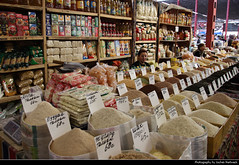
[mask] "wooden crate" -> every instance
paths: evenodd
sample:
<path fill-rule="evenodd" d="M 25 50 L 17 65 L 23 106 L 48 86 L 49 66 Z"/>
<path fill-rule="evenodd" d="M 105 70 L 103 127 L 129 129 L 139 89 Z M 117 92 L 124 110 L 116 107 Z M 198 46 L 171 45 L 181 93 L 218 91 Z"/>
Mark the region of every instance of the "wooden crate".
<path fill-rule="evenodd" d="M 223 131 L 223 126 L 221 126 L 218 131 L 216 135 L 213 137 L 208 137 L 207 152 L 207 157 L 209 158 L 213 158 L 215 154 L 216 154 L 219 149 L 221 145 L 223 140 L 223 135 L 222 137 Z"/>

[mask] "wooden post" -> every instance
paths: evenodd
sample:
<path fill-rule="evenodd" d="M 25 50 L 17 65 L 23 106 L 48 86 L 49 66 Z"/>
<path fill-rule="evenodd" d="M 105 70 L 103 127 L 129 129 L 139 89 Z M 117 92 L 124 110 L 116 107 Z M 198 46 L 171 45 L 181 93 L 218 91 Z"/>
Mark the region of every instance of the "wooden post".
<path fill-rule="evenodd" d="M 195 0 L 195 13 L 194 26 L 194 37 L 196 37 L 197 29 L 197 18 L 198 4 L 198 0 Z"/>
<path fill-rule="evenodd" d="M 225 32 L 225 39 L 227 39 L 227 35 L 228 25 L 229 14 L 230 4 L 230 0 L 228 0 L 227 3 L 227 12 L 226 19 Z"/>

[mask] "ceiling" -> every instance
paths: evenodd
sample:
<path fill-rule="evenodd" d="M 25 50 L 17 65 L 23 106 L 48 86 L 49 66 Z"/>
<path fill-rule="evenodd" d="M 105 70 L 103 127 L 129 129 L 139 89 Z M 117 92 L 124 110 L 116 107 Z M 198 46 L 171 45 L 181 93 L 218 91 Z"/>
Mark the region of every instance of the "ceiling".
<path fill-rule="evenodd" d="M 208 4 L 208 0 L 198 0 L 198 21 L 202 21 L 208 19 L 202 14 L 207 15 Z M 230 6 L 229 19 L 232 20 L 239 19 L 239 0 L 230 0 Z M 219 18 L 225 20 L 226 18 L 227 4 L 227 0 L 217 0 L 217 15 L 216 13 L 217 18 Z M 192 10 L 195 11 L 195 0 L 180 0 L 180 6 L 182 6 L 184 7 Z M 177 0 L 158 0 L 171 4 L 169 3 L 177 4 Z"/>

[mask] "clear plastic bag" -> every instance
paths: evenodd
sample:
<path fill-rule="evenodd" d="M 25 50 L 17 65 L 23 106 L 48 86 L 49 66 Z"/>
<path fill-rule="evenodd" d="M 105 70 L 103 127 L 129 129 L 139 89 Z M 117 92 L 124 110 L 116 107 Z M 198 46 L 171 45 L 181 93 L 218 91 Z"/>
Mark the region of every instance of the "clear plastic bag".
<path fill-rule="evenodd" d="M 103 67 L 97 63 L 97 65 L 90 69 L 89 74 L 90 76 L 98 78 L 97 79 L 99 84 L 104 85 L 108 85 L 107 83 L 107 79 L 106 70 L 103 68 L 105 67 Z"/>

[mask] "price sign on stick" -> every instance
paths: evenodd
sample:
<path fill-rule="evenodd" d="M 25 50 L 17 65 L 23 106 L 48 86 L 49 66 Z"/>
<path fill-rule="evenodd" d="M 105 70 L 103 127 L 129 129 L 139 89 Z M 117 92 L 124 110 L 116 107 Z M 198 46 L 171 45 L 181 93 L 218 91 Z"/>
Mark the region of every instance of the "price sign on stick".
<path fill-rule="evenodd" d="M 138 90 L 142 88 L 143 87 L 141 78 L 139 78 L 133 81 L 135 81 L 136 90 Z"/>
<path fill-rule="evenodd" d="M 151 73 L 155 73 L 155 66 L 154 65 L 150 65 Z"/>
<path fill-rule="evenodd" d="M 146 67 L 142 67 L 141 69 L 142 75 L 143 76 L 147 74 Z"/>
<path fill-rule="evenodd" d="M 117 87 L 118 91 L 120 96 L 126 93 L 127 92 L 128 92 L 127 88 L 125 84 L 126 83 L 121 83 L 123 84 L 118 84 Z"/>
<path fill-rule="evenodd" d="M 124 80 L 124 75 L 123 71 L 119 71 L 121 72 L 117 72 L 117 79 L 119 83 L 121 81 Z"/>
<path fill-rule="evenodd" d="M 163 63 L 159 63 L 159 68 L 161 72 L 163 69 Z"/>
<path fill-rule="evenodd" d="M 134 149 L 137 151 L 146 152 L 148 151 L 152 148 L 152 144 L 150 139 L 148 125 L 147 121 L 144 122 L 131 129 L 131 133 L 133 138 L 134 145 Z"/>
<path fill-rule="evenodd" d="M 165 88 L 161 88 L 161 92 L 163 96 L 164 100 L 166 100 L 170 98 L 169 94 L 168 89 L 166 86 Z"/>
<path fill-rule="evenodd" d="M 208 87 L 210 94 L 211 95 L 215 94 L 214 93 L 213 89 L 211 84 L 209 84 Z"/>
<path fill-rule="evenodd" d="M 129 105 L 128 96 L 124 96 L 126 97 L 122 97 L 116 98 L 116 101 L 117 109 L 125 112 L 129 112 L 130 108 Z"/>
<path fill-rule="evenodd" d="M 186 79 L 188 87 L 189 86 L 193 85 L 192 84 L 190 77 L 187 77 Z"/>
<path fill-rule="evenodd" d="M 132 69 L 130 70 L 129 71 L 129 72 L 131 80 L 133 80 L 137 78 L 136 75 L 135 71 L 136 70 Z"/>
<path fill-rule="evenodd" d="M 142 103 L 141 98 L 139 97 L 137 98 L 136 98 L 132 100 L 132 104 L 135 106 L 143 106 Z"/>
<path fill-rule="evenodd" d="M 54 140 L 66 133 L 70 131 L 71 131 L 71 126 L 70 124 L 68 112 L 65 111 L 56 115 L 45 118 L 49 131 L 53 140 Z"/>
<path fill-rule="evenodd" d="M 182 73 L 180 68 L 179 67 L 177 70 L 177 75 L 183 74 Z"/>
<path fill-rule="evenodd" d="M 202 88 L 199 88 L 201 94 L 203 98 L 203 100 L 206 100 L 208 97 L 206 92 L 204 88 L 205 87 L 200 87 Z"/>
<path fill-rule="evenodd" d="M 114 131 L 111 131 L 100 135 L 95 137 L 94 139 L 97 151 L 98 159 L 103 160 L 109 159 L 110 156 L 114 156 L 120 154 L 121 152 L 121 148 L 119 132 L 118 130 Z"/>
<path fill-rule="evenodd" d="M 153 91 L 149 93 L 148 92 L 148 96 L 150 100 L 152 106 L 154 107 L 158 105 L 159 104 L 159 100 L 156 92 L 155 90 Z"/>
<path fill-rule="evenodd" d="M 171 68 L 171 62 L 169 61 L 167 61 L 167 68 Z"/>
<path fill-rule="evenodd" d="M 193 84 L 197 83 L 197 81 L 196 76 L 192 76 Z"/>
<path fill-rule="evenodd" d="M 178 114 L 175 107 L 173 106 L 167 109 L 167 110 L 170 117 L 170 119 L 172 119 L 179 116 L 178 115 Z"/>
<path fill-rule="evenodd" d="M 164 110 L 163 104 L 161 104 L 157 105 L 154 109 L 154 113 L 155 115 L 158 128 L 164 123 L 167 121 L 166 116 Z"/>
<path fill-rule="evenodd" d="M 215 79 L 213 82 L 212 80 L 212 84 L 215 92 L 216 90 L 217 92 L 217 87 Z"/>
<path fill-rule="evenodd" d="M 92 114 L 97 111 L 103 108 L 104 108 L 104 104 L 101 97 L 100 93 L 96 92 L 92 92 L 94 93 L 87 94 L 86 97 L 86 98 L 88 105 L 89 108 L 91 113 Z"/>
<path fill-rule="evenodd" d="M 160 81 L 162 82 L 166 81 L 165 80 L 163 73 L 160 73 L 159 76 Z"/>
<path fill-rule="evenodd" d="M 177 83 L 172 84 L 173 86 L 174 93 L 175 95 L 179 94 L 179 89 Z"/>
<path fill-rule="evenodd" d="M 172 70 L 168 70 L 168 77 L 173 77 L 173 74 Z"/>
<path fill-rule="evenodd" d="M 28 114 L 28 113 L 33 111 L 38 105 L 38 104 L 42 102 L 41 96 L 41 92 L 33 92 L 35 93 L 31 93 L 23 95 L 20 96 L 24 111 L 26 114 L 27 116 Z"/>
<path fill-rule="evenodd" d="M 197 94 L 193 94 L 192 97 L 193 100 L 196 107 L 197 108 L 200 104 L 199 98 L 198 98 Z"/>
<path fill-rule="evenodd" d="M 186 115 L 190 114 L 192 112 L 191 109 L 188 99 L 185 99 L 180 102 L 182 102 L 182 106 L 184 111 Z"/>
<path fill-rule="evenodd" d="M 182 90 L 183 90 L 187 87 L 185 82 L 183 78 L 182 80 L 181 78 L 180 83 Z"/>
<path fill-rule="evenodd" d="M 149 84 L 155 84 L 155 79 L 154 75 L 150 75 L 152 76 L 149 76 Z"/>

